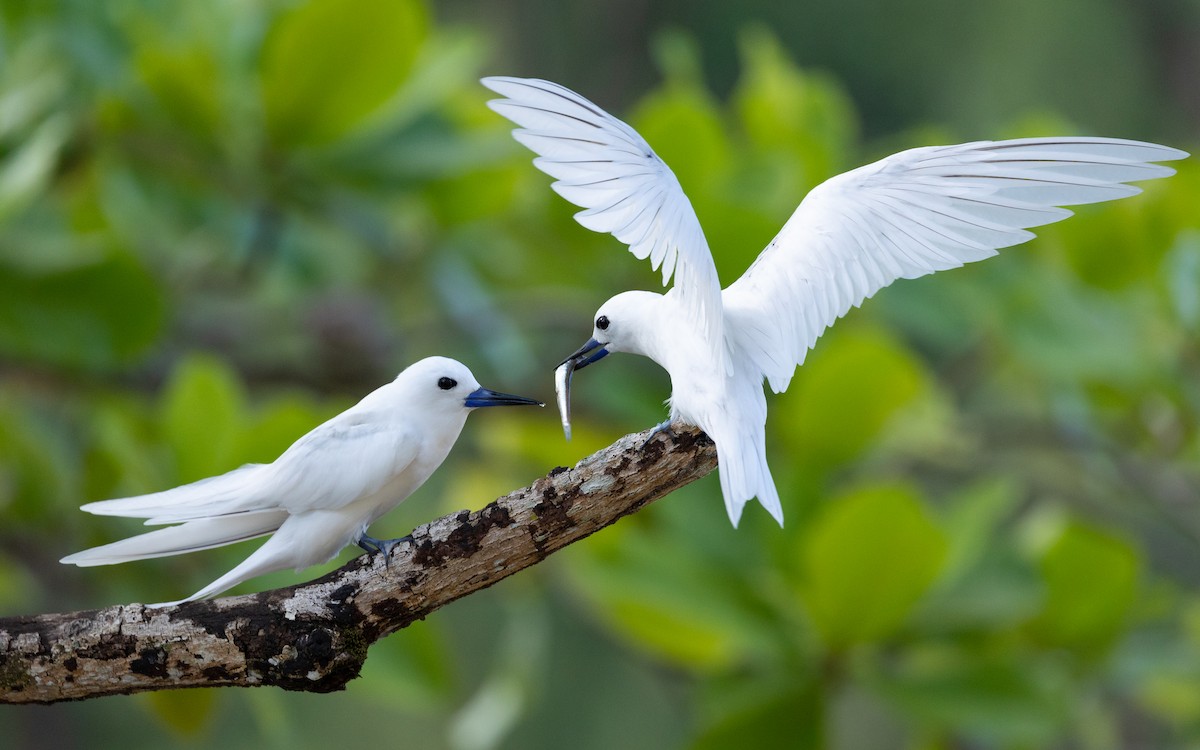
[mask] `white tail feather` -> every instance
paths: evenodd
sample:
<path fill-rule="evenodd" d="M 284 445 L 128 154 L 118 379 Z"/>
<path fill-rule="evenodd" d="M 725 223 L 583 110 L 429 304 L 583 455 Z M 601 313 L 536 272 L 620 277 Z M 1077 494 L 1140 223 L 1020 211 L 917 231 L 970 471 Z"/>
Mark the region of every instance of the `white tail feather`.
<path fill-rule="evenodd" d="M 158 523 L 169 523 L 222 515 L 244 510 L 256 510 L 256 489 L 270 464 L 248 464 L 225 474 L 205 479 L 164 491 L 138 496 L 94 502 L 83 505 L 81 509 L 93 514 L 153 519 Z"/>
<path fill-rule="evenodd" d="M 737 527 L 745 505 L 755 497 L 779 525 L 783 526 L 783 513 L 779 496 L 766 461 L 764 436 L 760 435 L 756 437 L 746 435 L 732 446 L 728 446 L 722 452 L 722 446 L 718 445 L 719 466 L 718 473 L 728 515 L 733 526 Z M 737 454 L 733 453 L 733 448 L 741 448 Z"/>
<path fill-rule="evenodd" d="M 154 531 L 76 553 L 63 558 L 59 562 L 86 567 L 119 563 L 185 553 L 222 546 L 268 534 L 276 530 L 289 515 L 282 510 L 193 520 L 180 525 Z"/>
<path fill-rule="evenodd" d="M 278 537 L 273 537 L 245 560 L 225 574 L 205 587 L 180 602 L 192 601 L 212 597 L 256 576 L 290 567 L 288 562 L 280 562 L 277 548 L 279 544 L 271 544 Z"/>
<path fill-rule="evenodd" d="M 735 495 L 735 491 L 730 479 L 732 471 L 724 466 L 719 466 L 718 471 L 722 492 L 728 515 L 733 527 L 737 528 L 745 505 L 749 498 L 738 499 Z"/>
<path fill-rule="evenodd" d="M 298 569 L 333 558 L 347 542 L 335 535 L 332 541 L 326 545 L 318 555 L 298 555 L 297 550 L 305 546 L 304 541 L 316 527 L 322 529 L 329 527 L 327 514 L 317 514 L 303 516 L 291 516 L 277 532 L 241 563 L 207 586 L 182 601 L 190 601 L 212 597 L 247 580 L 263 574 L 289 568 Z"/>
<path fill-rule="evenodd" d="M 784 518 L 780 498 L 763 453 L 761 457 L 759 484 L 756 495 L 759 502 L 779 525 L 783 528 Z"/>

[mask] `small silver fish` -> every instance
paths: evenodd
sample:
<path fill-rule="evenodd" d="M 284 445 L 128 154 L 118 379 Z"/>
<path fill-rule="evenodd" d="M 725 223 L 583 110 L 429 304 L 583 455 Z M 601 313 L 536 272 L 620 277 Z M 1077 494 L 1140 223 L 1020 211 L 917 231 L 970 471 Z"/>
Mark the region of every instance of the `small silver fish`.
<path fill-rule="evenodd" d="M 573 360 L 569 359 L 561 364 L 555 371 L 555 387 L 557 403 L 566 440 L 571 440 L 572 434 L 570 419 L 570 386 L 573 372 L 575 365 Z"/>

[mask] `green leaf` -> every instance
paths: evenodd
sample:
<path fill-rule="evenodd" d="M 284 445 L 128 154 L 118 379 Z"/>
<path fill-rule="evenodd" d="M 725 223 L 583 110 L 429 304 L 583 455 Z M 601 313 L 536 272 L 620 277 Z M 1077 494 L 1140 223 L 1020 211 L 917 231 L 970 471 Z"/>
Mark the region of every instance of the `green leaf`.
<path fill-rule="evenodd" d="M 25 402 L 29 395 L 15 389 L 11 393 L 0 387 L 0 511 L 7 523 L 25 520 L 55 518 L 65 499 L 78 496 L 77 466 L 62 436 L 45 418 Z"/>
<path fill-rule="evenodd" d="M 176 735 L 182 737 L 195 737 L 210 723 L 214 716 L 219 691 L 213 687 L 208 689 L 193 689 L 184 691 L 172 690 L 155 691 L 141 696 L 151 712 L 169 729 Z"/>
<path fill-rule="evenodd" d="M 1141 564 L 1137 551 L 1126 542 L 1104 531 L 1076 522 L 1066 524 L 1061 534 L 1046 551 L 1040 562 L 1047 590 L 1044 608 L 1030 625 L 1040 639 L 1053 645 L 1089 652 L 1103 651 L 1126 626 L 1129 607 L 1134 598 Z"/>
<path fill-rule="evenodd" d="M 627 635 L 642 646 L 676 663 L 707 668 L 728 663 L 734 655 L 733 645 L 721 627 L 696 619 L 683 609 L 663 605 L 664 601 L 654 601 L 649 597 L 615 596 L 610 599 L 608 617 L 620 624 Z"/>
<path fill-rule="evenodd" d="M 330 407 L 320 408 L 309 399 L 296 396 L 288 396 L 276 399 L 259 409 L 236 437 L 232 455 L 237 463 L 265 463 L 273 461 L 298 439 L 324 421 L 335 415 L 338 410 Z"/>
<path fill-rule="evenodd" d="M 745 583 L 710 563 L 710 559 L 675 536 L 634 525 L 607 530 L 605 536 L 568 555 L 576 588 L 591 601 L 598 616 L 614 630 L 635 645 L 671 663 L 694 670 L 712 670 L 726 667 L 751 653 L 773 647 L 758 614 L 750 610 L 741 598 Z M 645 575 L 650 568 L 655 575 Z"/>
<path fill-rule="evenodd" d="M 929 388 L 928 380 L 917 359 L 890 337 L 880 331 L 840 330 L 834 335 L 822 339 L 798 373 L 787 398 L 780 399 L 772 406 L 771 425 L 792 448 L 792 454 L 802 460 L 806 471 L 823 471 L 838 467 L 858 456 L 880 435 L 890 419 Z"/>
<path fill-rule="evenodd" d="M 160 410 L 162 428 L 175 456 L 179 482 L 190 482 L 234 469 L 233 463 L 237 436 L 242 424 L 244 397 L 241 385 L 232 371 L 220 361 L 206 356 L 196 355 L 183 361 L 175 368 L 162 399 Z"/>
<path fill-rule="evenodd" d="M 1059 243 L 1062 255 L 1078 277 L 1091 285 L 1112 290 L 1125 288 L 1155 272 L 1172 243 L 1176 229 L 1165 214 L 1166 203 L 1154 199 L 1163 187 L 1150 184 L 1139 187 L 1150 189 L 1146 195 L 1101 206 L 1085 206 L 1073 209 L 1080 217 L 1044 230 L 1046 244 Z"/>
<path fill-rule="evenodd" d="M 737 747 L 761 750 L 802 750 L 826 747 L 824 740 L 824 703 L 821 692 L 816 685 L 795 687 L 767 696 L 724 717 L 704 730 L 691 747 L 695 750 L 720 750 Z"/>
<path fill-rule="evenodd" d="M 1036 666 L 1018 658 L 978 658 L 967 652 L 940 652 L 932 658 L 915 658 L 875 686 L 877 690 L 901 709 L 903 714 L 941 731 L 968 732 L 1000 744 L 1013 743 L 1019 746 L 1041 747 L 1053 739 L 1066 719 L 1062 704 L 1065 691 L 1055 674 L 1043 674 Z"/>
<path fill-rule="evenodd" d="M 801 591 L 814 623 L 832 647 L 882 640 L 897 629 L 940 572 L 947 552 L 946 536 L 928 516 L 916 492 L 902 486 L 883 486 L 859 490 L 831 501 L 823 517 L 817 519 L 800 552 L 805 580 Z"/>
<path fill-rule="evenodd" d="M 443 708 L 454 697 L 455 677 L 445 637 L 437 626 L 427 621 L 418 621 L 410 625 L 397 637 L 383 639 L 371 646 L 369 655 L 362 672 L 362 688 L 368 696 L 384 704 L 393 704 L 399 701 L 411 709 L 419 707 L 428 710 Z"/>
<path fill-rule="evenodd" d="M 18 140 L 40 121 L 62 108 L 64 92 L 69 88 L 71 72 L 63 54 L 58 31 L 49 24 L 24 29 L 20 34 L 13 34 L 13 27 L 6 25 L 6 42 L 4 48 L 3 66 L 0 71 L 0 138 L 7 141 Z"/>
<path fill-rule="evenodd" d="M 103 369 L 127 362 L 143 352 L 155 339 L 162 324 L 164 303 L 162 294 L 154 280 L 134 258 L 126 254 L 111 253 L 96 260 L 64 268 L 42 270 L 0 263 L 0 355 L 75 368 Z"/>
<path fill-rule="evenodd" d="M 780 155 L 789 155 L 788 165 L 797 170 L 795 194 L 787 199 L 794 204 L 799 202 L 802 188 L 810 188 L 838 171 L 848 158 L 857 131 L 853 106 L 838 83 L 813 73 L 803 72 L 789 60 L 772 32 L 765 27 L 753 26 L 739 34 L 739 48 L 743 62 L 743 72 L 734 95 L 734 103 L 748 137 L 757 148 Z"/>
<path fill-rule="evenodd" d="M 36 200 L 50 182 L 70 132 L 69 120 L 62 115 L 50 117 L 39 125 L 29 137 L 0 163 L 0 220 L 15 214 Z"/>
<path fill-rule="evenodd" d="M 88 480 L 85 497 L 92 500 L 120 496 L 129 496 L 162 490 L 169 483 L 162 470 L 161 451 L 154 451 L 155 440 L 141 410 L 121 399 L 105 399 L 94 406 L 89 416 L 90 434 L 90 450 L 87 458 Z"/>
<path fill-rule="evenodd" d="M 1040 577 L 1031 564 L 1014 550 L 1003 522 L 1013 515 L 1022 498 L 1019 486 L 1004 476 L 983 480 L 950 498 L 942 517 L 942 525 L 949 539 L 946 560 L 937 587 L 924 600 L 910 621 L 914 629 L 927 633 L 995 631 L 1020 628 L 1040 609 L 1042 592 Z"/>
<path fill-rule="evenodd" d="M 41 585 L 31 574 L 28 567 L 28 561 L 23 561 L 20 557 L 0 554 L 0 606 L 6 611 L 19 611 L 29 606 L 33 602 L 39 602 L 37 606 L 43 606 L 40 602 L 53 597 L 55 593 L 50 589 Z M 43 591 L 47 594 L 44 598 L 34 593 Z M 0 482 L 3 482 L 3 470 L 0 466 Z"/>
<path fill-rule="evenodd" d="M 1010 549 L 985 549 L 982 557 L 973 561 L 969 569 L 961 573 L 952 569 L 953 561 L 947 561 L 946 574 L 922 601 L 910 620 L 912 628 L 925 634 L 991 631 L 1020 628 L 1039 611 L 1042 603 L 1042 587 L 1038 573 Z M 954 527 L 947 526 L 950 538 L 956 540 Z"/>
<path fill-rule="evenodd" d="M 1027 269 L 1008 286 L 1009 292 L 997 301 L 1003 308 L 1003 339 L 1017 357 L 1039 376 L 1058 384 L 1073 385 L 1081 381 L 1125 388 L 1150 381 L 1160 367 L 1170 367 L 1177 354 L 1171 335 L 1149 334 L 1151 326 L 1160 324 L 1151 317 L 1152 308 L 1145 304 L 1114 304 L 1114 296 L 1083 285 L 1065 274 L 1037 272 Z"/>
<path fill-rule="evenodd" d="M 1200 326 L 1200 231 L 1194 230 L 1181 231 L 1162 267 L 1162 279 L 1167 288 L 1174 313 L 1178 319 L 1189 332 L 1194 334 Z"/>
<path fill-rule="evenodd" d="M 1180 725 L 1194 725 L 1200 721 L 1200 683 L 1194 675 L 1156 674 L 1149 677 L 1138 689 L 1137 696 L 1140 703 L 1154 713 Z"/>
<path fill-rule="evenodd" d="M 998 477 L 981 481 L 969 487 L 957 496 L 945 518 L 945 525 L 950 537 L 946 566 L 947 576 L 963 575 L 984 556 L 1001 522 L 1010 515 L 1019 502 L 1020 492 L 1014 481 L 1007 477 Z"/>
<path fill-rule="evenodd" d="M 267 37 L 261 65 L 262 93 L 268 129 L 273 142 L 281 147 L 323 145 L 347 135 L 391 98 L 408 76 L 427 33 L 429 24 L 425 7 L 419 0 L 357 0 L 351 4 L 339 0 L 310 0 L 280 18 Z"/>
<path fill-rule="evenodd" d="M 203 47 L 198 46 L 188 49 L 147 48 L 138 53 L 134 63 L 142 79 L 157 98 L 166 112 L 179 123 L 198 135 L 209 138 L 219 135 L 224 121 L 218 77 L 220 72 L 211 52 Z"/>
<path fill-rule="evenodd" d="M 576 574 L 586 593 L 596 604 L 596 611 L 612 628 L 638 647 L 672 663 L 693 669 L 707 670 L 722 667 L 732 663 L 740 651 L 736 637 L 718 614 L 704 607 L 710 602 L 703 597 L 695 597 L 691 588 L 682 590 L 673 585 L 679 582 L 661 576 L 649 577 L 640 586 L 634 581 L 630 571 L 602 570 L 598 566 Z"/>

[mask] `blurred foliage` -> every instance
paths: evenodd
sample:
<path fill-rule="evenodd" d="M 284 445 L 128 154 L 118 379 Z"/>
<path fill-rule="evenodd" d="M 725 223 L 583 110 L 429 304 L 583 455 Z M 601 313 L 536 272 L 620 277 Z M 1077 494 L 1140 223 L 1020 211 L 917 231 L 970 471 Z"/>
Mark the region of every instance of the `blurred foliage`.
<path fill-rule="evenodd" d="M 789 522 L 782 531 L 756 509 L 733 531 L 709 477 L 503 584 L 468 598 L 374 647 L 362 677 L 340 695 L 205 691 L 4 710 L 0 747 L 309 747 L 363 740 L 468 750 L 502 747 L 1072 748 L 1185 747 L 1200 744 L 1200 465 L 1200 169 L 1191 162 L 1135 199 L 1092 208 L 986 263 L 890 287 L 823 337 L 785 395 L 771 397 L 770 454 Z M 488 386 L 550 398 L 550 367 L 585 336 L 593 307 L 622 288 L 653 288 L 655 279 L 606 238 L 582 230 L 485 103 L 481 72 L 532 73 L 574 84 L 549 70 L 505 71 L 486 63 L 506 31 L 488 22 L 503 4 L 453 26 L 419 0 L 259 2 L 12 2 L 0 4 L 0 602 L 9 614 L 176 598 L 208 582 L 247 554 L 249 546 L 103 569 L 64 569 L 59 556 L 137 531 L 137 524 L 79 514 L 81 502 L 160 489 L 277 455 L 294 439 L 424 355 L 462 358 Z M 974 93 L 960 119 L 932 121 L 965 85 L 962 71 L 931 51 L 915 89 L 945 88 L 919 126 L 863 142 L 862 108 L 833 73 L 801 68 L 767 26 L 724 22 L 739 55 L 727 97 L 708 86 L 709 40 L 677 31 L 656 35 L 649 51 L 662 78 L 626 109 L 581 85 L 580 90 L 628 117 L 674 168 L 695 204 L 726 282 L 744 270 L 810 188 L 828 176 L 899 148 L 951 140 L 968 125 L 970 138 L 1095 131 L 1088 106 L 1008 111 Z M 650 362 L 618 357 L 576 382 L 576 440 L 564 444 L 551 413 L 477 414 L 432 482 L 374 530 L 397 535 L 443 511 L 475 506 L 660 419 L 669 382 Z M 1110 50 L 1088 86 L 1125 92 L 1147 67 L 1130 31 L 1109 17 L 1070 48 Z M 980 9 L 946 55 L 979 38 L 971 60 L 1019 59 L 1040 82 L 1047 53 L 1013 54 L 1021 25 Z M 889 75 L 900 30 L 883 16 L 855 42 L 862 62 Z M 296 582 L 294 573 L 261 577 L 249 589 Z M 1045 11 L 1060 29 L 1075 3 Z"/>

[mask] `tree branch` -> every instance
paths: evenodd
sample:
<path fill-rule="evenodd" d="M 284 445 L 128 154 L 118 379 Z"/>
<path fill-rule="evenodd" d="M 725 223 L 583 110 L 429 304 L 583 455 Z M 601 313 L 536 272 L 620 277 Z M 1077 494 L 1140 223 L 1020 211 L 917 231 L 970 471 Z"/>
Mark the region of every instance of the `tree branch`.
<path fill-rule="evenodd" d="M 713 470 L 717 463 L 714 445 L 701 431 L 665 433 L 639 449 L 649 432 L 629 435 L 567 469 L 560 466 L 531 485 L 496 500 L 479 511 L 447 515 L 413 531 L 413 543 L 396 548 L 389 565 L 377 555 L 362 556 L 318 580 L 288 588 L 155 609 L 137 603 L 91 611 L 0 618 L 0 703 L 47 703 L 153 690 L 197 687 L 274 685 L 289 690 L 324 692 L 339 690 L 359 674 L 371 644 L 461 597 L 487 587 L 610 524 Z"/>

